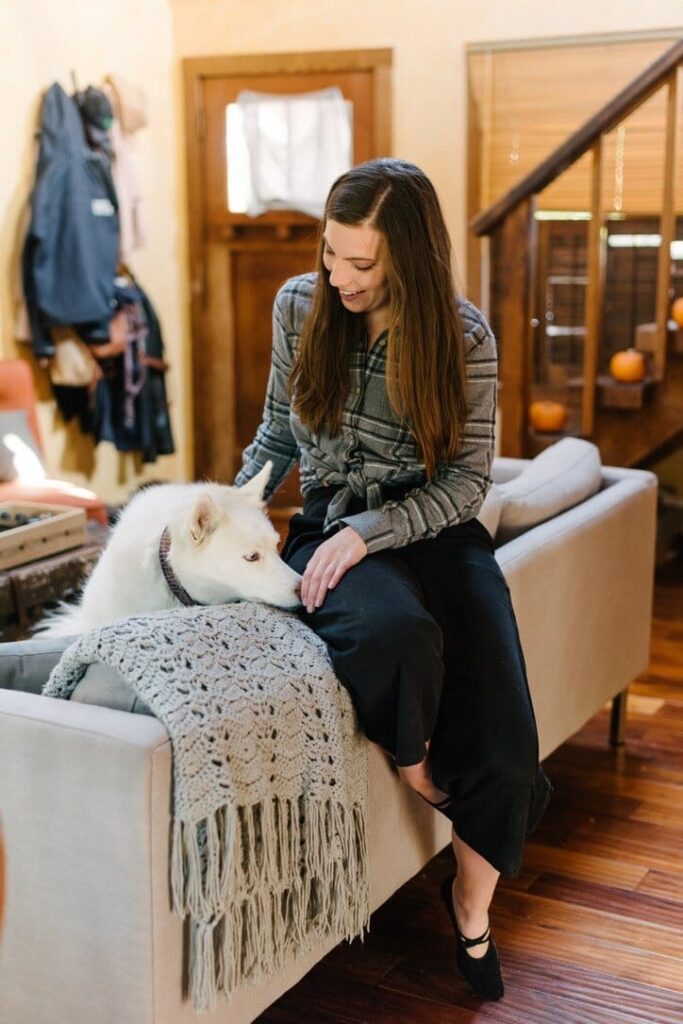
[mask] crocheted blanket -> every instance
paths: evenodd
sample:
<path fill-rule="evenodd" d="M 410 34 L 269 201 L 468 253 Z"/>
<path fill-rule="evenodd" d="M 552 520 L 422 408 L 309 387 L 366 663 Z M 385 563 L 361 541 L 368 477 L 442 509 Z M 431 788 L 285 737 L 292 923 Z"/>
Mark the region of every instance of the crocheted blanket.
<path fill-rule="evenodd" d="M 287 958 L 330 936 L 338 940 L 364 934 L 369 918 L 366 829 L 367 765 L 365 740 L 358 728 L 350 697 L 333 673 L 324 644 L 296 615 L 245 601 L 224 606 L 185 608 L 125 619 L 86 634 L 67 649 L 44 689 L 45 695 L 69 698 L 90 663 L 99 661 L 117 670 L 168 729 L 173 749 L 173 812 L 171 880 L 174 911 L 190 920 L 190 995 L 197 1010 L 213 1008 L 219 988 L 229 997 L 241 982 L 254 983 L 283 967 Z"/>

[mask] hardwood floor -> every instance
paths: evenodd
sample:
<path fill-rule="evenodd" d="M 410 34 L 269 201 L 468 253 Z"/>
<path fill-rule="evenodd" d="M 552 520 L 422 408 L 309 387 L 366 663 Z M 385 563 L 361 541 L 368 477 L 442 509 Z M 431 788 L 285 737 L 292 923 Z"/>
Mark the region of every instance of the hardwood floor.
<path fill-rule="evenodd" d="M 489 1021 L 504 1024 L 683 1024 L 683 635 L 683 560 L 658 571 L 650 666 L 630 688 L 625 747 L 613 751 L 608 745 L 609 711 L 604 709 L 544 763 L 556 790 L 545 817 L 527 846 L 523 870 L 517 880 L 500 882 L 490 915 L 504 970 L 506 994 L 499 1004 L 483 1003 L 471 996 L 455 970 L 451 927 L 437 897 L 438 883 L 451 866 L 450 851 L 444 851 L 374 914 L 366 941 L 341 945 L 258 1019 L 259 1024 L 448 1024 Z"/>

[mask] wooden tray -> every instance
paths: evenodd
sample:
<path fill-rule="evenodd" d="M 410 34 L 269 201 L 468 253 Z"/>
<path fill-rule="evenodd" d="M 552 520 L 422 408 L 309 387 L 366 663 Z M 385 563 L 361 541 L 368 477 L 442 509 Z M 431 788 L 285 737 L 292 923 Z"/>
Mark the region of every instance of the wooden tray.
<path fill-rule="evenodd" d="M 50 513 L 49 517 L 39 521 L 0 532 L 0 571 L 30 562 L 84 544 L 86 536 L 86 510 L 67 506 L 33 502 L 11 501 L 0 503 L 0 512 L 6 511 L 13 515 L 22 514 Z"/>

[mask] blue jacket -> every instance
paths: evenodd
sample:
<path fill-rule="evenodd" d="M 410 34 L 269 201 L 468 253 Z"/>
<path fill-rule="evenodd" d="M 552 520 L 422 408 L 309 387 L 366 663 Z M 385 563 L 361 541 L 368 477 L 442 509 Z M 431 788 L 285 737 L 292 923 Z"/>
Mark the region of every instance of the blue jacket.
<path fill-rule="evenodd" d="M 74 325 L 110 320 L 115 307 L 114 286 L 119 244 L 118 206 L 107 155 L 89 148 L 77 104 L 56 82 L 46 93 L 42 106 L 39 150 L 35 183 L 31 198 L 31 218 L 23 253 L 23 285 L 31 326 L 34 352 L 38 356 L 51 355 L 54 349 L 49 326 L 56 324 Z"/>

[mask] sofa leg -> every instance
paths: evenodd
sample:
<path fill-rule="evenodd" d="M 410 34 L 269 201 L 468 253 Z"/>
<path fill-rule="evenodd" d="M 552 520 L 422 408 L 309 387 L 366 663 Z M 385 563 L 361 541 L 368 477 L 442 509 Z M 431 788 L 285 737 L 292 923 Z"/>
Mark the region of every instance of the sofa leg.
<path fill-rule="evenodd" d="M 617 747 L 623 745 L 625 741 L 624 734 L 626 718 L 628 687 L 625 687 L 621 692 L 614 696 L 612 700 L 610 726 L 610 746 Z"/>

